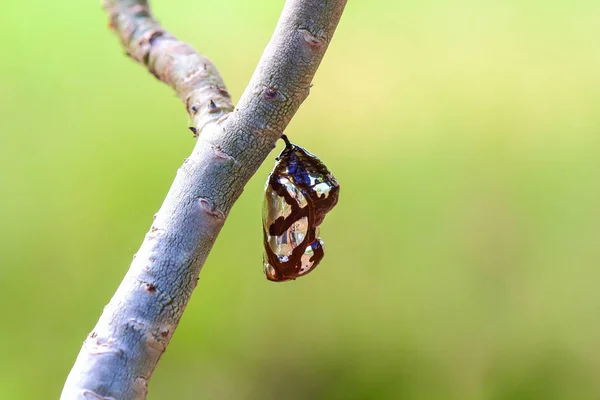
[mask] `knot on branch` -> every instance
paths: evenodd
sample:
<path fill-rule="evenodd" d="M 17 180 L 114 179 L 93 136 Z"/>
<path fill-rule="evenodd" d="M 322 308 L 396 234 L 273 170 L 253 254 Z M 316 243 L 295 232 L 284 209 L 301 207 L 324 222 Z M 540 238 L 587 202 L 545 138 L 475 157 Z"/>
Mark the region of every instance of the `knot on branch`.
<path fill-rule="evenodd" d="M 211 99 L 210 100 L 208 106 L 209 113 L 214 113 L 219 111 L 219 108 L 215 102 Z"/>
<path fill-rule="evenodd" d="M 217 222 L 222 223 L 225 219 L 225 214 L 219 209 L 211 202 L 207 199 L 203 198 L 199 198 L 198 200 L 201 210 L 210 217 Z"/>
<path fill-rule="evenodd" d="M 166 348 L 169 342 L 171 337 L 174 330 L 172 325 L 165 325 L 149 330 L 146 336 L 146 343 L 148 347 L 153 349 L 162 353 Z"/>
<path fill-rule="evenodd" d="M 263 96 L 265 100 L 267 100 L 271 101 L 277 99 L 280 95 L 279 91 L 277 87 L 271 85 L 264 89 Z"/>
<path fill-rule="evenodd" d="M 233 157 L 224 151 L 219 145 L 215 145 L 211 144 L 210 147 L 214 154 L 217 159 L 222 160 L 229 161 L 233 164 L 237 163 L 237 162 L 234 157 Z"/>
<path fill-rule="evenodd" d="M 311 48 L 315 50 L 318 50 L 325 46 L 327 42 L 325 39 L 321 38 L 318 37 L 306 29 L 299 29 L 300 32 L 305 43 Z"/>
<path fill-rule="evenodd" d="M 152 283 L 145 283 L 145 290 L 150 294 L 155 294 L 157 290 L 156 285 L 155 285 Z"/>

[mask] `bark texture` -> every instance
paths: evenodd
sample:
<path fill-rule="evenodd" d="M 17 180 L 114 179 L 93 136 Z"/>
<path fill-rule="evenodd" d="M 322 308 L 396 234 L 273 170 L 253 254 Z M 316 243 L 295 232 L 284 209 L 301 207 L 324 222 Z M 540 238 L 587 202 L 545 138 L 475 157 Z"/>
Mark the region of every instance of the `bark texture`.
<path fill-rule="evenodd" d="M 158 22 L 153 19 L 147 0 L 106 0 L 104 6 L 109 15 L 109 25 L 119 36 L 128 55 L 146 67 L 157 78 L 172 87 L 184 103 L 193 121 L 193 132 L 198 134 L 203 126 L 229 112 L 234 108 L 222 79 L 213 63 L 206 57 L 198 53 L 188 44 L 178 40 L 164 30 Z"/>
<path fill-rule="evenodd" d="M 150 72 L 173 88 L 184 102 L 194 122 L 193 130 L 200 134 L 192 154 L 179 169 L 172 185 L 125 277 L 91 333 L 87 337 L 62 392 L 61 399 L 145 399 L 147 392 L 147 384 L 179 321 L 197 282 L 198 275 L 233 204 L 241 194 L 244 186 L 273 148 L 300 105 L 308 95 L 311 82 L 332 37 L 346 2 L 342 0 L 287 0 L 276 29 L 237 107 L 231 113 L 232 105 L 222 80 L 213 64 L 190 47 L 166 33 L 151 15 L 146 1 L 115 0 L 106 3 L 111 25 L 119 35 L 129 55 L 147 67 Z"/>

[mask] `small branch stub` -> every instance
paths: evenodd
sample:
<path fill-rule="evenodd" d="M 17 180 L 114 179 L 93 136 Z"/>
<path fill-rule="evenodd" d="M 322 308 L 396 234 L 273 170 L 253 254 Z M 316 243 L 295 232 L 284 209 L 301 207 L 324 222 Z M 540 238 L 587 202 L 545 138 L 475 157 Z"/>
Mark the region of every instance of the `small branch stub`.
<path fill-rule="evenodd" d="M 225 215 L 222 211 L 218 209 L 206 199 L 202 198 L 200 200 L 199 198 L 199 203 L 202 210 L 205 214 L 218 221 L 224 221 L 225 219 Z"/>
<path fill-rule="evenodd" d="M 312 48 L 316 50 L 318 50 L 324 47 L 326 43 L 324 39 L 322 39 L 318 38 L 311 33 L 307 30 L 305 29 L 301 29 L 302 36 L 307 44 Z"/>

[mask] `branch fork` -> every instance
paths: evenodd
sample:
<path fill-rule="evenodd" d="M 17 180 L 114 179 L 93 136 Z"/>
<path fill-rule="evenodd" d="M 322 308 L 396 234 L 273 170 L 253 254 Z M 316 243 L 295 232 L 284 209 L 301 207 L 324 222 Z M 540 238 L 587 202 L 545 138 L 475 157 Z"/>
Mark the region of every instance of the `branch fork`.
<path fill-rule="evenodd" d="M 93 330 L 86 339 L 64 386 L 61 399 L 146 399 L 147 384 L 162 354 L 168 345 L 198 280 L 198 275 L 234 203 L 241 194 L 244 186 L 273 148 L 301 104 L 308 95 L 313 77 L 331 40 L 347 0 L 287 0 L 274 34 L 235 110 L 225 85 L 214 64 L 187 44 L 168 34 L 152 16 L 147 0 L 106 0 L 104 5 L 109 15 L 109 25 L 119 36 L 128 55 L 143 65 L 156 77 L 171 87 L 182 100 L 193 123 L 190 129 L 198 139 L 192 153 L 180 168 L 170 189 L 127 273 Z"/>

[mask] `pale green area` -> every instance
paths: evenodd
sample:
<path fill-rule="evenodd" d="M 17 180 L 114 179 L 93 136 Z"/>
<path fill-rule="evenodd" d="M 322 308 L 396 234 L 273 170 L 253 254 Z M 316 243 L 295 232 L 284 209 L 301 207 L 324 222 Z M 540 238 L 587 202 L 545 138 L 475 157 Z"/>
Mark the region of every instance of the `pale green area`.
<path fill-rule="evenodd" d="M 600 13 L 600 1 L 557 0 L 351 1 L 315 81 L 312 93 L 287 131 L 291 139 L 323 158 L 342 184 L 340 203 L 321 228 L 327 254 L 321 266 L 309 276 L 289 284 L 270 284 L 261 273 L 261 207 L 263 184 L 274 161 L 275 152 L 248 185 L 233 210 L 202 273 L 197 290 L 151 382 L 149 399 L 596 399 L 600 398 Z M 170 90 L 126 57 L 108 29 L 98 1 L 5 1 L 0 12 L 0 315 L 0 399 L 56 399 L 81 344 L 121 280 L 178 168 L 194 144 L 182 105 Z M 214 59 L 235 99 L 239 97 L 273 29 L 282 1 L 156 1 L 155 11 L 167 28 Z"/>

